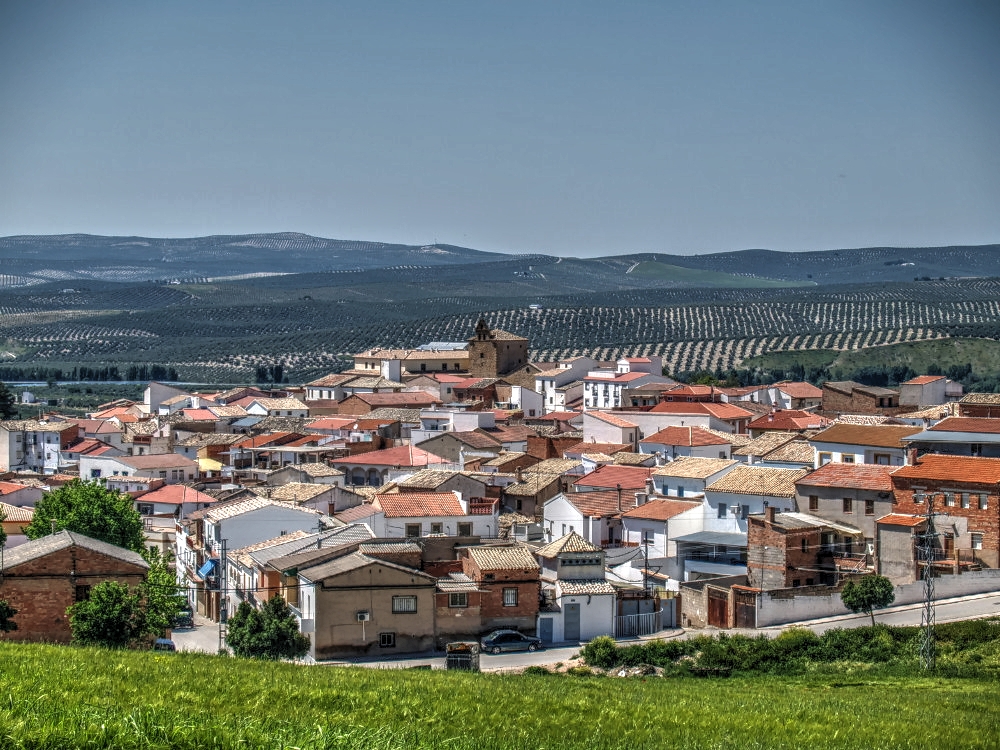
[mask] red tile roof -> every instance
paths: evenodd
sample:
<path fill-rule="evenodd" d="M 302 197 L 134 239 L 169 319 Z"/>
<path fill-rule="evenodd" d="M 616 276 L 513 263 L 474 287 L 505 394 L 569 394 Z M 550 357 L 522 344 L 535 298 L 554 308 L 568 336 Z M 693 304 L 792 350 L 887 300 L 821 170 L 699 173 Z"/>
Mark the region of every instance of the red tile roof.
<path fill-rule="evenodd" d="M 102 455 L 110 450 L 115 450 L 113 446 L 93 438 L 87 438 L 76 443 L 63 450 L 67 452 L 78 453 L 82 455 L 93 456 L 97 456 Z"/>
<path fill-rule="evenodd" d="M 917 464 L 898 468 L 891 476 L 910 479 L 921 479 L 952 482 L 959 483 L 963 482 L 981 484 L 1000 484 L 1000 458 L 986 458 L 930 454 L 926 454 L 920 457 Z"/>
<path fill-rule="evenodd" d="M 331 430 L 332 429 L 342 429 L 351 427 L 357 420 L 353 417 L 326 417 L 311 421 L 306 424 L 306 428 Z"/>
<path fill-rule="evenodd" d="M 782 382 L 775 384 L 775 388 L 793 398 L 811 398 L 818 399 L 822 397 L 822 389 L 806 382 Z"/>
<path fill-rule="evenodd" d="M 386 518 L 399 518 L 437 516 L 466 516 L 465 512 L 454 494 L 450 492 L 435 493 L 431 492 L 409 492 L 379 494 L 374 499 L 374 503 L 381 508 Z"/>
<path fill-rule="evenodd" d="M 201 408 L 195 409 L 187 408 L 180 411 L 190 421 L 217 421 L 218 417 L 209 408 Z"/>
<path fill-rule="evenodd" d="M 634 496 L 630 497 L 628 493 L 624 491 L 620 494 L 616 491 L 600 491 L 565 493 L 565 499 L 586 517 L 607 517 L 616 516 L 634 505 Z"/>
<path fill-rule="evenodd" d="M 832 420 L 807 411 L 797 410 L 777 410 L 772 413 L 759 416 L 748 424 L 748 429 L 759 430 L 776 430 L 789 431 L 824 428 L 831 424 Z"/>
<path fill-rule="evenodd" d="M 274 445 L 280 445 L 297 436 L 297 433 L 283 432 L 274 432 L 270 433 L 249 437 L 234 444 L 233 448 L 256 448 Z"/>
<path fill-rule="evenodd" d="M 928 428 L 932 431 L 944 431 L 978 433 L 996 434 L 1000 434 L 1000 419 L 994 418 L 949 417 Z"/>
<path fill-rule="evenodd" d="M 684 512 L 700 506 L 700 502 L 672 500 L 651 500 L 622 514 L 623 518 L 636 518 L 640 519 L 664 521 Z"/>
<path fill-rule="evenodd" d="M 921 432 L 922 428 L 913 426 L 881 425 L 862 425 L 843 423 L 836 423 L 825 430 L 814 435 L 811 439 L 811 443 L 830 443 L 850 445 L 858 445 L 891 448 L 903 448 L 902 438 Z"/>
<path fill-rule="evenodd" d="M 918 376 L 905 382 L 904 385 L 923 385 L 945 379 L 944 376 L 940 376 L 925 375 L 923 376 Z"/>
<path fill-rule="evenodd" d="M 753 416 L 753 413 L 735 405 L 723 403 L 697 402 L 661 402 L 650 409 L 650 412 L 673 414 L 697 414 L 710 415 L 722 420 L 739 419 L 745 419 Z"/>
<path fill-rule="evenodd" d="M 915 527 L 925 523 L 926 519 L 922 517 L 899 514 L 889 514 L 876 520 L 876 524 L 880 524 Z"/>
<path fill-rule="evenodd" d="M 632 446 L 625 444 L 586 442 L 582 441 L 563 450 L 564 457 L 567 454 L 585 454 L 602 453 L 606 455 L 612 455 L 624 451 L 630 451 Z"/>
<path fill-rule="evenodd" d="M 392 406 L 428 406 L 442 403 L 440 399 L 423 392 L 401 392 L 397 393 L 357 393 L 348 398 L 356 398 L 373 407 Z"/>
<path fill-rule="evenodd" d="M 205 505 L 217 502 L 216 498 L 198 491 L 193 488 L 182 485 L 166 485 L 158 489 L 139 495 L 136 499 L 146 503 L 159 503 L 177 505 L 188 503 L 193 503 Z"/>
<path fill-rule="evenodd" d="M 440 458 L 420 448 L 409 445 L 404 445 L 397 447 L 362 453 L 351 456 L 333 459 L 329 463 L 337 465 L 404 466 L 408 467 L 419 466 L 426 466 L 430 463 L 440 463 Z"/>
<path fill-rule="evenodd" d="M 696 446 L 727 445 L 731 443 L 717 434 L 698 427 L 686 427 L 670 426 L 641 440 L 640 443 L 653 443 L 665 445 Z"/>
<path fill-rule="evenodd" d="M 812 487 L 845 488 L 888 492 L 892 490 L 891 474 L 897 467 L 863 464 L 829 463 L 798 480 L 795 485 Z"/>
<path fill-rule="evenodd" d="M 652 475 L 655 467 L 640 467 L 605 464 L 600 466 L 592 472 L 576 480 L 573 484 L 583 487 L 599 487 L 615 491 L 620 483 L 622 490 L 640 490 L 645 488 L 647 479 Z"/>
<path fill-rule="evenodd" d="M 626 428 L 633 428 L 638 426 L 629 421 L 610 413 L 597 411 L 589 411 L 587 414 L 602 421 L 617 427 Z"/>

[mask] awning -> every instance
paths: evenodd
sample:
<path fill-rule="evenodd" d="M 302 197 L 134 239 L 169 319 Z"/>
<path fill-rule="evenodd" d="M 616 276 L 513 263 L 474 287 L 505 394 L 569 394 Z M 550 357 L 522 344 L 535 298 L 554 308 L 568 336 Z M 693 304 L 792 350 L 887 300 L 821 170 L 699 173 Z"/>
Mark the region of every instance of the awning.
<path fill-rule="evenodd" d="M 199 568 L 198 573 L 199 577 L 204 578 L 213 573 L 218 565 L 218 559 L 210 559 Z"/>
<path fill-rule="evenodd" d="M 742 547 L 747 547 L 747 534 L 724 532 L 702 531 L 672 538 L 674 542 L 694 543 L 721 546 Z"/>

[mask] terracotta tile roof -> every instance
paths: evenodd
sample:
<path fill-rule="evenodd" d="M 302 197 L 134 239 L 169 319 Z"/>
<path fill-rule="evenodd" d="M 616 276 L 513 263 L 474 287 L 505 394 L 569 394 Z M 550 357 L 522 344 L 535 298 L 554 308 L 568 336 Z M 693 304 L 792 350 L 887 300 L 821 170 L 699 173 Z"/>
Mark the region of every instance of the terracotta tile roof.
<path fill-rule="evenodd" d="M 490 329 L 490 337 L 497 340 L 527 341 L 527 338 L 516 334 L 499 329 Z"/>
<path fill-rule="evenodd" d="M 308 483 L 291 482 L 286 484 L 270 488 L 268 496 L 276 500 L 295 503 L 302 503 L 333 489 L 333 485 Z"/>
<path fill-rule="evenodd" d="M 539 556 L 551 559 L 556 557 L 562 553 L 577 553 L 600 552 L 601 549 L 587 541 L 574 530 L 569 533 L 536 550 L 535 554 Z"/>
<path fill-rule="evenodd" d="M 372 410 L 364 418 L 372 420 L 377 419 L 381 420 L 383 419 L 410 424 L 419 424 L 420 420 L 420 408 L 407 408 L 381 407 Z"/>
<path fill-rule="evenodd" d="M 398 486 L 402 488 L 410 488 L 435 489 L 450 480 L 456 477 L 469 476 L 467 473 L 458 471 L 424 469 L 397 481 Z"/>
<path fill-rule="evenodd" d="M 621 451 L 629 450 L 631 446 L 627 444 L 599 443 L 592 442 L 580 442 L 563 450 L 563 454 L 603 453 L 609 455 L 613 455 Z"/>
<path fill-rule="evenodd" d="M 635 428 L 637 425 L 621 417 L 610 413 L 597 411 L 589 411 L 585 414 L 611 425 L 622 428 Z"/>
<path fill-rule="evenodd" d="M 305 384 L 308 387 L 335 387 L 353 378 L 355 376 L 338 373 L 336 374 L 328 374 L 318 379 Z"/>
<path fill-rule="evenodd" d="M 175 505 L 190 503 L 205 505 L 217 502 L 216 498 L 201 492 L 191 487 L 181 484 L 167 485 L 139 496 L 137 500 L 144 503 L 159 503 Z"/>
<path fill-rule="evenodd" d="M 944 431 L 978 433 L 995 434 L 1000 434 L 1000 418 L 949 417 L 929 428 L 932 431 Z"/>
<path fill-rule="evenodd" d="M 788 442 L 772 451 L 761 456 L 760 460 L 764 462 L 771 462 L 800 463 L 811 468 L 814 462 L 815 452 L 811 444 L 805 440 L 794 440 Z"/>
<path fill-rule="evenodd" d="M 526 546 L 518 544 L 510 546 L 474 546 L 466 548 L 466 552 L 481 570 L 514 570 L 537 571 L 540 567 L 534 555 Z"/>
<path fill-rule="evenodd" d="M 655 469 L 653 474 L 657 476 L 663 476 L 683 478 L 706 479 L 715 474 L 728 468 L 736 466 L 738 461 L 730 459 L 714 459 L 690 457 L 682 457 Z"/>
<path fill-rule="evenodd" d="M 895 418 L 884 415 L 869 414 L 841 414 L 835 419 L 835 424 L 844 424 L 873 426 L 889 424 L 894 425 L 899 423 Z"/>
<path fill-rule="evenodd" d="M 118 451 L 114 447 L 102 441 L 92 438 L 87 438 L 74 444 L 63 450 L 66 452 L 77 453 L 88 456 L 95 456 L 102 455 L 110 451 Z"/>
<path fill-rule="evenodd" d="M 624 518 L 631 518 L 664 521 L 691 509 L 701 506 L 701 502 L 657 499 L 649 501 L 622 514 Z"/>
<path fill-rule="evenodd" d="M 528 455 L 524 452 L 514 451 L 506 451 L 508 452 L 503 452 L 494 457 L 482 462 L 479 466 L 501 466 L 511 461 L 522 458 L 523 456 Z"/>
<path fill-rule="evenodd" d="M 497 450 L 500 446 L 502 442 L 495 437 L 487 433 L 477 429 L 472 431 L 462 431 L 448 432 L 443 434 L 449 435 L 470 447 L 476 449 Z"/>
<path fill-rule="evenodd" d="M 0 514 L 4 517 L 2 522 L 9 523 L 17 523 L 30 524 L 33 519 L 34 512 L 34 508 L 30 507 L 26 507 L 14 506 L 4 502 L 0 502 Z"/>
<path fill-rule="evenodd" d="M 231 555 L 238 557 L 244 556 L 256 551 L 288 542 L 297 540 L 311 535 L 311 531 L 297 530 L 286 534 L 269 539 L 234 550 L 230 551 Z M 246 565 L 248 561 L 240 560 L 242 564 Z"/>
<path fill-rule="evenodd" d="M 739 447 L 732 450 L 732 456 L 762 456 L 782 446 L 791 441 L 801 437 L 799 434 L 794 432 L 769 431 L 764 434 Z"/>
<path fill-rule="evenodd" d="M 442 404 L 441 400 L 424 392 L 419 391 L 415 392 L 383 393 L 360 393 L 354 394 L 349 398 L 356 398 L 373 407 L 429 406 L 435 404 Z"/>
<path fill-rule="evenodd" d="M 335 476 L 343 476 L 344 472 L 321 462 L 310 462 L 294 465 L 293 469 L 315 478 Z"/>
<path fill-rule="evenodd" d="M 621 451 L 612 455 L 613 461 L 616 465 L 653 467 L 656 459 L 655 455 L 646 453 L 638 453 L 627 451 Z"/>
<path fill-rule="evenodd" d="M 22 431 L 45 432 L 62 432 L 69 429 L 78 427 L 74 421 L 56 422 L 45 422 L 29 419 L 25 420 L 9 420 L 0 422 L 0 429 L 12 432 Z"/>
<path fill-rule="evenodd" d="M 1000 458 L 986 458 L 930 454 L 926 454 L 920 457 L 916 465 L 900 467 L 893 472 L 893 477 L 955 482 L 959 483 L 964 482 L 982 484 L 1000 484 Z"/>
<path fill-rule="evenodd" d="M 828 443 L 893 448 L 903 448 L 902 438 L 921 432 L 923 428 L 914 426 L 879 425 L 875 426 L 836 423 L 830 427 L 815 435 L 812 439 L 813 443 Z"/>
<path fill-rule="evenodd" d="M 805 411 L 799 410 L 776 410 L 771 413 L 757 417 L 748 424 L 748 428 L 754 430 L 792 430 L 792 431 L 823 428 L 833 423 L 831 419 Z"/>
<path fill-rule="evenodd" d="M 738 406 L 726 403 L 692 402 L 668 402 L 664 401 L 651 408 L 649 412 L 672 414 L 697 414 L 710 415 L 721 420 L 746 419 L 753 416 L 751 412 Z"/>
<path fill-rule="evenodd" d="M 572 596 L 601 595 L 616 594 L 616 589 L 606 579 L 587 579 L 575 580 L 557 579 L 556 584 L 564 595 Z"/>
<path fill-rule="evenodd" d="M 4 557 L 4 569 L 6 570 L 56 552 L 76 546 L 88 549 L 105 556 L 110 557 L 143 569 L 148 569 L 149 565 L 138 553 L 74 532 L 63 530 L 16 546 L 6 550 Z"/>
<path fill-rule="evenodd" d="M 192 469 L 197 468 L 197 463 L 189 459 L 174 453 L 167 454 L 154 454 L 139 456 L 124 456 L 114 457 L 114 460 L 138 470 L 166 468 L 176 468 L 180 467 Z"/>
<path fill-rule="evenodd" d="M 438 457 L 418 447 L 406 445 L 363 453 L 331 460 L 332 464 L 344 466 L 345 465 L 394 466 L 403 467 L 426 466 L 431 463 L 439 463 Z"/>
<path fill-rule="evenodd" d="M 366 502 L 359 505 L 350 507 L 335 514 L 336 519 L 347 524 L 365 522 L 382 512 L 380 509 L 371 503 Z"/>
<path fill-rule="evenodd" d="M 576 480 L 573 484 L 583 487 L 597 487 L 615 490 L 619 484 L 623 490 L 640 490 L 645 488 L 646 480 L 652 475 L 653 469 L 649 467 L 624 466 L 609 464 L 599 466 L 593 471 Z"/>
<path fill-rule="evenodd" d="M 640 440 L 640 443 L 652 443 L 665 445 L 684 446 L 692 447 L 696 446 L 729 445 L 729 440 L 720 437 L 718 433 L 710 432 L 699 427 L 689 427 L 670 426 Z"/>
<path fill-rule="evenodd" d="M 421 547 L 416 543 L 409 541 L 381 541 L 377 542 L 366 542 L 359 545 L 358 552 L 362 554 L 373 556 L 380 554 L 393 553 L 421 553 Z"/>
<path fill-rule="evenodd" d="M 831 462 L 808 474 L 796 482 L 797 486 L 806 487 L 844 488 L 888 492 L 892 490 L 891 474 L 897 467 L 866 464 L 848 464 Z"/>
<path fill-rule="evenodd" d="M 741 465 L 736 467 L 727 474 L 706 487 L 706 491 L 791 498 L 795 496 L 795 482 L 808 473 L 806 469 L 791 469 Z"/>
<path fill-rule="evenodd" d="M 336 430 L 348 428 L 357 421 L 355 417 L 334 417 L 330 416 L 312 420 L 307 423 L 307 427 L 313 429 Z"/>
<path fill-rule="evenodd" d="M 295 437 L 296 433 L 282 432 L 273 432 L 244 438 L 235 444 L 235 448 L 256 448 L 282 444 Z"/>
<path fill-rule="evenodd" d="M 535 474 L 539 473 L 556 474 L 563 474 L 578 468 L 582 465 L 580 459 L 573 459 L 554 458 L 544 460 L 532 466 L 523 469 L 523 474 Z"/>
<path fill-rule="evenodd" d="M 623 489 L 622 494 L 615 491 L 593 491 L 564 493 L 563 497 L 585 517 L 611 517 L 618 516 L 623 511 L 634 505 L 634 497 L 630 497 L 629 493 Z"/>
<path fill-rule="evenodd" d="M 899 514 L 889 514 L 876 520 L 876 524 L 916 527 L 925 524 L 926 520 L 924 517 Z"/>
<path fill-rule="evenodd" d="M 531 497 L 559 482 L 561 476 L 556 474 L 536 473 L 529 473 L 525 470 L 522 474 L 522 479 L 514 483 L 504 487 L 503 491 L 506 496 L 525 497 Z"/>
<path fill-rule="evenodd" d="M 780 382 L 772 386 L 794 399 L 809 398 L 818 399 L 822 397 L 822 389 L 806 382 Z"/>
<path fill-rule="evenodd" d="M 959 403 L 965 404 L 1000 405 L 1000 393 L 970 393 L 961 398 Z"/>
<path fill-rule="evenodd" d="M 945 377 L 941 375 L 936 376 L 932 375 L 925 375 L 921 376 L 918 376 L 905 382 L 904 385 L 924 385 L 945 379 Z"/>
<path fill-rule="evenodd" d="M 231 503 L 219 503 L 203 511 L 203 516 L 207 521 L 217 522 L 253 511 L 272 506 L 296 510 L 305 513 L 320 515 L 318 511 L 306 507 L 302 507 L 289 503 L 281 502 L 258 496 L 249 498 L 237 500 Z M 189 518 L 195 517 L 192 513 Z"/>
<path fill-rule="evenodd" d="M 465 512 L 454 494 L 450 492 L 435 493 L 431 492 L 422 492 L 402 491 L 398 493 L 378 494 L 374 500 L 374 504 L 380 507 L 386 518 L 403 518 L 437 516 L 466 516 Z"/>

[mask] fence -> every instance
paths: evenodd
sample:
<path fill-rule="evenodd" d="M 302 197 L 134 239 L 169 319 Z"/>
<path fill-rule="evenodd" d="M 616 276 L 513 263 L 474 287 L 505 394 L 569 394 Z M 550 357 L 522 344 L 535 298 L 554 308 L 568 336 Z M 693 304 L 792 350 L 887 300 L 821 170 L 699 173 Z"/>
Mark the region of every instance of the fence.
<path fill-rule="evenodd" d="M 630 615 L 615 616 L 615 630 L 614 634 L 616 638 L 632 637 L 652 634 L 661 631 L 661 618 L 663 609 L 654 612 Z"/>

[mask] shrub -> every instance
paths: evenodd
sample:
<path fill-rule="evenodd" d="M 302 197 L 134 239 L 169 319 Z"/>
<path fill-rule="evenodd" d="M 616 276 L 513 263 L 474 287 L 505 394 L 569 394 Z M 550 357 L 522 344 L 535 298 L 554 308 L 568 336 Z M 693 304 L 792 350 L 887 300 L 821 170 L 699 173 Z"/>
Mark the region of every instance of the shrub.
<path fill-rule="evenodd" d="M 523 674 L 528 675 L 548 675 L 552 674 L 547 668 L 543 666 L 536 665 L 527 667 L 523 672 Z"/>
<path fill-rule="evenodd" d="M 613 667 L 620 663 L 621 656 L 618 648 L 613 638 L 609 636 L 598 636 L 587 643 L 580 652 L 584 661 L 589 665 L 605 669 Z"/>

